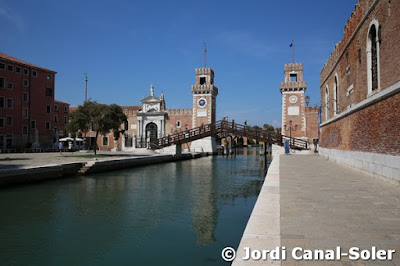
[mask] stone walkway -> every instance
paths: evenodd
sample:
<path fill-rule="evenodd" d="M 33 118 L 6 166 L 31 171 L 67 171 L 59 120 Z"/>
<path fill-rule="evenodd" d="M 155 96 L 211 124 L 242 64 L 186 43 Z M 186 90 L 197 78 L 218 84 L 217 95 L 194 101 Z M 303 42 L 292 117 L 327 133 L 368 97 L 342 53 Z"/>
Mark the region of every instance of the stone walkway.
<path fill-rule="evenodd" d="M 0 170 L 7 169 L 15 169 L 48 165 L 68 163 L 77 162 L 86 162 L 94 159 L 90 157 L 94 153 L 91 151 L 87 153 L 79 152 L 63 152 L 61 155 L 59 152 L 45 153 L 8 153 L 0 154 Z M 147 156 L 154 155 L 159 155 L 151 150 L 139 149 L 131 152 L 116 152 L 98 151 L 97 154 L 106 155 L 97 159 L 98 161 L 122 158 L 133 157 Z"/>
<path fill-rule="evenodd" d="M 329 161 L 317 155 L 282 155 L 274 159 L 263 186 L 244 233 L 233 265 L 400 265 L 400 186 L 366 175 L 360 172 Z M 371 250 L 374 245 L 378 249 L 395 250 L 392 261 L 375 261 L 351 260 L 344 255 L 340 260 L 328 261 L 316 261 L 294 260 L 292 256 L 292 248 L 297 247 L 312 250 L 335 250 L 338 245 L 342 253 L 347 252 L 349 248 L 354 247 Z M 253 250 L 271 250 L 282 246 L 286 247 L 286 260 L 244 260 L 244 248 L 249 247 Z"/>
<path fill-rule="evenodd" d="M 339 262 L 328 264 L 339 265 L 400 265 L 400 186 L 395 186 L 378 179 L 374 179 L 355 170 L 350 169 L 329 161 L 317 155 L 308 155 L 304 156 L 280 156 L 280 216 L 281 244 L 287 247 L 289 255 L 291 247 L 302 247 L 306 249 L 334 249 L 339 245 L 344 253 L 351 247 L 371 250 L 372 245 L 382 249 L 395 249 L 394 260 L 386 262 L 374 261 L 350 261 L 346 256 Z M 311 265 L 311 262 L 296 263 L 292 260 L 288 260 L 282 265 Z"/>

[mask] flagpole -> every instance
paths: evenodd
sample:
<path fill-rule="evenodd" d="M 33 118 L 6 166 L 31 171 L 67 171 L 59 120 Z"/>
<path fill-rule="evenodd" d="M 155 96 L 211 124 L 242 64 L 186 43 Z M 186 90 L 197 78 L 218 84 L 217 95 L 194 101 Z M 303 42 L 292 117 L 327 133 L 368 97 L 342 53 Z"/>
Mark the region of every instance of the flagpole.
<path fill-rule="evenodd" d="M 292 40 L 292 63 L 294 63 L 294 40 Z"/>
<path fill-rule="evenodd" d="M 204 68 L 206 68 L 206 54 L 207 52 L 206 45 L 204 42 Z"/>

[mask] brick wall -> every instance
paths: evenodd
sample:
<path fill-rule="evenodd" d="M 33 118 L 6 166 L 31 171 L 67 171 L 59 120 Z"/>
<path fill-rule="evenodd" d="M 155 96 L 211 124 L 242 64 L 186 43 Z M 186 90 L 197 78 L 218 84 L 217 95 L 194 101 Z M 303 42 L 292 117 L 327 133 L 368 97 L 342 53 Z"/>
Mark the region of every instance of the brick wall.
<path fill-rule="evenodd" d="M 309 140 L 311 144 L 313 140 L 313 139 L 317 139 L 319 137 L 318 134 L 318 117 L 319 107 L 307 107 L 305 108 L 306 126 L 306 136 Z"/>
<path fill-rule="evenodd" d="M 395 14 L 400 14 L 400 1 L 378 1 L 374 8 L 370 8 L 375 1 L 360 0 L 356 6 L 344 30 L 344 38 L 336 46 L 330 57 L 321 72 L 321 102 L 325 104 L 325 90 L 328 86 L 329 95 L 329 99 L 333 99 L 335 85 L 334 80 L 336 74 L 338 79 L 338 97 L 339 113 L 369 97 L 368 93 L 367 76 L 367 44 L 368 32 L 372 20 L 377 21 L 381 27 L 381 41 L 379 45 L 380 87 L 378 91 L 383 90 L 400 80 L 400 37 L 400 17 Z M 334 101 L 330 101 L 328 108 L 322 108 L 322 121 L 325 121 L 325 112 L 328 112 L 328 119 L 334 117 Z M 370 12 L 365 21 L 361 21 L 368 12 Z M 362 22 L 357 33 L 355 31 L 360 22 Z M 348 91 L 349 88 L 353 88 L 352 90 Z"/>
<path fill-rule="evenodd" d="M 192 116 L 193 112 L 192 109 L 172 109 L 168 110 L 168 118 L 166 122 L 166 134 L 168 135 L 183 131 L 184 130 L 185 130 L 186 125 L 190 130 L 192 127 Z M 180 127 L 176 126 L 178 121 L 180 121 Z"/>
<path fill-rule="evenodd" d="M 396 155 L 400 155 L 400 93 L 396 95 L 341 119 L 333 123 L 327 125 L 321 128 L 321 140 L 320 145 L 325 148 L 352 151 L 358 151 Z"/>
<path fill-rule="evenodd" d="M 345 27 L 343 40 L 338 43 L 321 72 L 321 102 L 325 104 L 325 88 L 328 87 L 329 93 L 329 99 L 333 99 L 336 75 L 338 82 L 338 115 L 353 108 L 357 104 L 373 96 L 377 93 L 382 92 L 400 80 L 400 20 L 400 1 L 384 1 L 360 0 L 354 10 Z M 400 155 L 400 117 L 399 113 L 400 97 L 398 93 L 353 113 L 332 123 L 322 126 L 320 143 L 321 147 L 349 151 L 359 151 L 386 154 Z M 368 32 L 373 21 L 378 22 L 380 31 L 379 56 L 379 70 L 380 84 L 379 89 L 371 93 L 368 92 L 367 65 L 367 48 Z M 322 122 L 326 121 L 325 113 L 328 112 L 328 119 L 335 117 L 333 105 L 335 101 L 330 101 L 327 107 L 322 107 Z"/>

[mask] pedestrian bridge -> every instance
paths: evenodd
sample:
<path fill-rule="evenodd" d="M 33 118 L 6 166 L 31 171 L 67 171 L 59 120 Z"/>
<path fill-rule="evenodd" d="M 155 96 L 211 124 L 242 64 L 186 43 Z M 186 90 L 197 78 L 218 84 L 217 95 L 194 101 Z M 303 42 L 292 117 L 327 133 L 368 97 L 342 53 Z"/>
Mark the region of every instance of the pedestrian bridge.
<path fill-rule="evenodd" d="M 273 144 L 283 146 L 285 139 L 289 139 L 291 148 L 300 150 L 309 149 L 307 141 L 301 139 L 288 137 L 276 132 L 270 131 L 252 129 L 248 126 L 239 124 L 225 120 L 221 120 L 214 123 L 208 124 L 198 127 L 190 129 L 174 134 L 151 140 L 150 145 L 151 149 L 159 149 L 174 145 L 179 145 L 191 142 L 203 138 L 211 136 L 217 136 L 221 138 L 232 136 L 246 137 L 249 139 L 254 139 L 256 142 L 261 141 L 267 144 Z"/>

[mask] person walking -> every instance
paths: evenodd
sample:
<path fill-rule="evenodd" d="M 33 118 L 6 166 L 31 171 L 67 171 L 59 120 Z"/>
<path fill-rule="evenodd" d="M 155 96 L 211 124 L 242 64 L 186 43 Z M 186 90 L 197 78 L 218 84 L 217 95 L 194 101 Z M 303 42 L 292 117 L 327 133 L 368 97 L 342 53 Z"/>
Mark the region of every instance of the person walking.
<path fill-rule="evenodd" d="M 59 148 L 60 154 L 62 154 L 63 144 L 62 142 L 59 142 Z"/>

